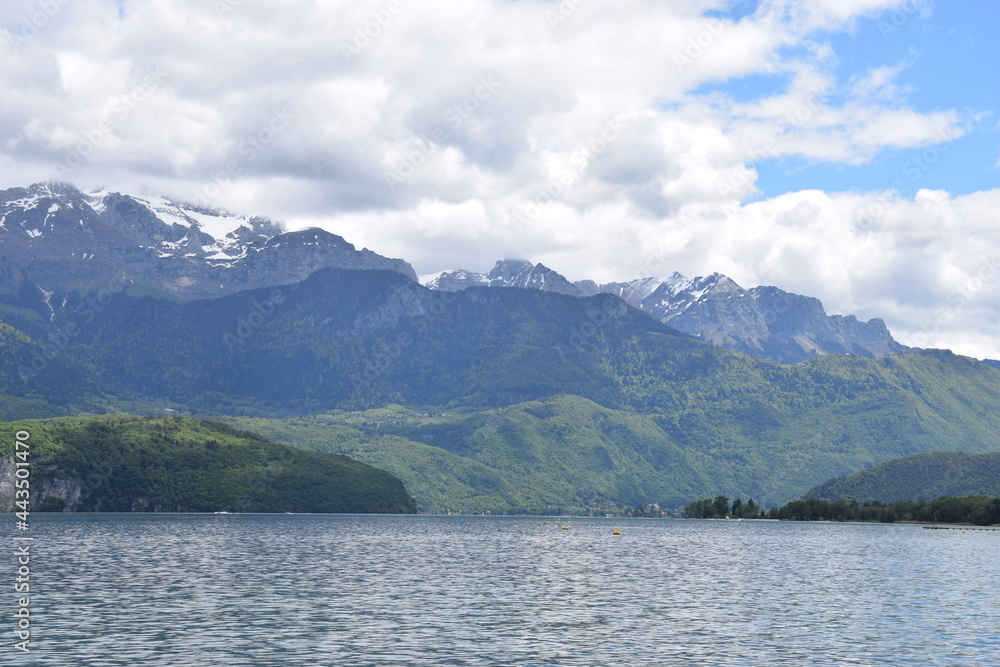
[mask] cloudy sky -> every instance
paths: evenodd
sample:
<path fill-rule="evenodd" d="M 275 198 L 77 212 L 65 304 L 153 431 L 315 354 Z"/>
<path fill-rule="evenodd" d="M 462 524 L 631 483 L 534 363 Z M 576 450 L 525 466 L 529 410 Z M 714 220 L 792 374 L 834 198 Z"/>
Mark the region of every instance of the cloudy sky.
<path fill-rule="evenodd" d="M 0 7 L 0 188 L 58 179 L 82 187 L 154 192 L 236 212 L 268 215 L 292 229 L 319 225 L 381 254 L 408 259 L 420 274 L 454 267 L 485 271 L 500 257 L 521 257 L 545 264 L 572 279 L 620 280 L 649 275 L 725 273 L 746 287 L 765 283 L 823 299 L 828 311 L 884 318 L 899 341 L 1000 359 L 1000 67 L 1000 4 L 991 0 L 448 0 L 6 0 Z"/>

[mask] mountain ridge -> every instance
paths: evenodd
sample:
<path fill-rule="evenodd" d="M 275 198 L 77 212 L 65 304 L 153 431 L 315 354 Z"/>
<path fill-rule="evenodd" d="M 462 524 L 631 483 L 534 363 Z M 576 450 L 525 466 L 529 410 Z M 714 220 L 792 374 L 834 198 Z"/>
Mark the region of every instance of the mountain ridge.
<path fill-rule="evenodd" d="M 422 277 L 421 283 L 432 289 L 452 292 L 477 286 L 535 289 L 577 296 L 591 296 L 602 293 L 613 294 L 665 324 L 716 345 L 785 363 L 797 363 L 828 354 L 852 354 L 869 357 L 881 356 L 907 349 L 893 339 L 884 322 L 878 317 L 863 323 L 852 315 L 828 315 L 818 299 L 789 293 L 772 286 L 761 286 L 745 289 L 719 272 L 690 279 L 676 272 L 666 277 L 647 277 L 630 281 L 599 284 L 590 280 L 572 282 L 542 264 L 532 265 L 528 260 L 500 260 L 487 275 L 464 270 L 446 271 Z"/>

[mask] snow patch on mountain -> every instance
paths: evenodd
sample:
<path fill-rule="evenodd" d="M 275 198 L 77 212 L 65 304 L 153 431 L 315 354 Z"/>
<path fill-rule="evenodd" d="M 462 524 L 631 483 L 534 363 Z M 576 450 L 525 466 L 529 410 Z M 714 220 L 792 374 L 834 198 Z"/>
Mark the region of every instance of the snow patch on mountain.
<path fill-rule="evenodd" d="M 418 276 L 418 282 L 423 286 L 431 288 L 439 278 L 447 273 L 452 273 L 457 272 L 452 270 L 443 270 L 445 271 L 440 271 L 429 274 L 423 274 Z"/>
<path fill-rule="evenodd" d="M 462 269 L 456 269 L 421 275 L 418 279 L 421 285 L 433 290 L 446 291 L 459 291 L 466 288 L 476 286 L 489 286 L 491 281 L 483 274 Z"/>
<path fill-rule="evenodd" d="M 183 248 L 182 256 L 203 255 L 203 259 L 218 261 L 231 261 L 245 256 L 247 243 L 263 235 L 272 236 L 282 233 L 281 227 L 268 219 L 249 216 L 238 216 L 223 211 L 203 209 L 158 195 L 145 194 L 129 194 L 103 189 L 90 194 L 88 199 L 92 209 L 101 214 L 107 214 L 109 207 L 126 198 L 146 208 L 159 222 L 168 227 L 196 230 L 200 238 L 196 240 L 186 235 L 183 239 L 174 241 L 164 240 L 156 244 L 156 248 L 162 253 L 170 254 Z M 196 242 L 201 252 L 192 253 L 189 244 Z"/>

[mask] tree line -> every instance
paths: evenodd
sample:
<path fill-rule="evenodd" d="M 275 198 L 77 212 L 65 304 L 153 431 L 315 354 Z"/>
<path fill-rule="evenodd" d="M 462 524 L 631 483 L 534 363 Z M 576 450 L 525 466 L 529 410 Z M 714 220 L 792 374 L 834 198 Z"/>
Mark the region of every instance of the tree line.
<path fill-rule="evenodd" d="M 1000 524 L 1000 498 L 980 496 L 957 497 L 943 496 L 932 500 L 900 501 L 892 503 L 871 502 L 860 505 L 855 501 L 848 501 L 842 498 L 833 502 L 820 499 L 808 499 L 792 501 L 769 511 L 768 516 L 775 519 L 807 521 L 812 520 L 878 522 L 887 523 L 902 521 L 910 521 L 932 523 L 963 523 L 979 525 Z"/>
<path fill-rule="evenodd" d="M 728 496 L 720 495 L 713 498 L 692 501 L 685 506 L 684 513 L 689 518 L 764 518 L 766 513 L 764 508 L 750 498 L 745 503 L 738 497 L 730 503 Z"/>
<path fill-rule="evenodd" d="M 836 501 L 812 498 L 791 501 L 781 506 L 765 509 L 750 498 L 745 504 L 738 498 L 730 504 L 728 497 L 721 495 L 714 498 L 692 501 L 685 506 L 684 513 L 689 518 L 763 518 L 800 521 L 844 521 L 889 523 L 903 521 L 931 523 L 962 523 L 978 525 L 989 525 L 1000 524 L 1000 497 L 975 496 L 962 497 L 942 496 L 931 500 L 901 501 L 892 503 L 872 502 L 862 504 L 842 498 Z"/>

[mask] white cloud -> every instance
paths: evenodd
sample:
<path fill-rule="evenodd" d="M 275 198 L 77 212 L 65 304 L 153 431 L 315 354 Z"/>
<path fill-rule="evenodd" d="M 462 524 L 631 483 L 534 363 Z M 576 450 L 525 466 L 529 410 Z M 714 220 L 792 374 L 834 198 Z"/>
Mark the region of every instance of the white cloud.
<path fill-rule="evenodd" d="M 874 65 L 841 82 L 829 36 L 883 10 L 906 11 L 913 0 L 764 0 L 754 13 L 736 22 L 704 15 L 726 5 L 718 0 L 589 2 L 397 0 L 241 2 L 76 0 L 60 4 L 42 27 L 30 25 L 36 1 L 5 2 L 0 17 L 9 39 L 0 38 L 0 178 L 9 187 L 50 176 L 60 163 L 73 162 L 62 174 L 83 187 L 144 188 L 286 220 L 292 226 L 319 224 L 361 246 L 412 261 L 420 274 L 457 266 L 483 270 L 502 256 L 528 256 L 576 278 L 617 279 L 646 273 L 722 271 L 744 284 L 770 283 L 823 298 L 833 310 L 886 317 L 902 337 L 917 337 L 928 314 L 976 271 L 975 258 L 998 240 L 984 220 L 997 194 L 962 197 L 926 192 L 911 201 L 887 199 L 878 221 L 862 231 L 853 226 L 857 211 L 877 195 L 813 192 L 792 193 L 749 205 L 739 203 L 755 193 L 760 161 L 791 158 L 848 165 L 865 164 L 886 150 L 924 147 L 961 136 L 969 119 L 954 109 L 921 112 L 906 105 L 907 89 L 895 82 L 906 64 Z M 974 321 L 996 290 L 989 282 L 928 338 L 986 350 Z M 747 101 L 705 88 L 750 75 L 765 75 L 785 85 Z M 985 246 L 970 246 L 973 228 Z M 275 114 L 288 120 L 275 132 Z"/>
<path fill-rule="evenodd" d="M 857 77 L 853 83 L 851 92 L 854 97 L 880 100 L 890 102 L 902 100 L 906 93 L 910 92 L 908 87 L 896 85 L 894 78 L 906 68 L 906 63 L 900 63 L 894 66 L 883 66 L 872 68 L 863 76 Z"/>

